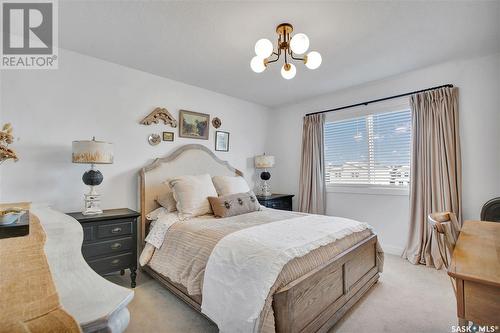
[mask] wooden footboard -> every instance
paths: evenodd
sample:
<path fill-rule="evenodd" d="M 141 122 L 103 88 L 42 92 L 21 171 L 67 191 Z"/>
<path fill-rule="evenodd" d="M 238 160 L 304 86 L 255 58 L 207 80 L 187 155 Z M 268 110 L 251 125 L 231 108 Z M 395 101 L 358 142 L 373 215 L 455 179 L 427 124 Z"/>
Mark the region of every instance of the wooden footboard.
<path fill-rule="evenodd" d="M 277 332 L 281 333 L 310 332 L 327 332 L 377 281 L 379 276 L 376 247 L 377 237 L 374 235 L 341 253 L 330 261 L 280 289 L 273 297 L 273 307 Z M 189 295 L 184 287 L 174 283 L 156 272 L 149 267 L 142 267 L 145 271 L 201 314 L 201 299 Z"/>
<path fill-rule="evenodd" d="M 377 237 L 374 235 L 340 254 L 326 264 L 312 271 L 282 288 L 273 296 L 273 308 L 275 315 L 276 331 L 281 333 L 310 332 L 327 332 L 361 297 L 379 279 L 376 247 Z"/>

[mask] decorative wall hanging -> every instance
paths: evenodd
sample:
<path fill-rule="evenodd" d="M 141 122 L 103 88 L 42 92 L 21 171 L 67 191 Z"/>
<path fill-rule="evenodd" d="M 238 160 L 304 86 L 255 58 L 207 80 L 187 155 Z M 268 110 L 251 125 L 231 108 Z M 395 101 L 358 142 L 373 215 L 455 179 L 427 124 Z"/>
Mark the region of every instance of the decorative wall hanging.
<path fill-rule="evenodd" d="M 215 126 L 213 127 L 217 129 L 218 128 L 222 125 L 222 123 L 220 119 L 221 118 L 216 117 L 212 119 L 212 125 Z"/>
<path fill-rule="evenodd" d="M 161 141 L 161 139 L 160 135 L 156 134 L 152 134 L 148 136 L 148 141 L 150 145 L 154 146 L 158 145 Z"/>
<path fill-rule="evenodd" d="M 174 132 L 163 132 L 163 141 L 174 141 Z"/>
<path fill-rule="evenodd" d="M 171 125 L 171 127 L 176 128 L 177 126 L 177 122 L 174 118 L 169 112 L 166 108 L 163 108 L 157 107 L 147 116 L 139 123 L 145 125 L 150 125 L 153 123 L 158 124 L 160 120 L 164 122 L 165 125 Z"/>
<path fill-rule="evenodd" d="M 209 136 L 209 131 L 210 115 L 206 114 L 200 113 L 184 110 L 180 110 L 179 115 L 179 120 L 180 124 L 179 129 L 179 137 L 188 138 L 201 139 L 208 140 Z"/>
<path fill-rule="evenodd" d="M 286 79 L 292 79 L 296 74 L 296 66 L 289 62 L 291 59 L 301 61 L 310 69 L 316 69 L 321 65 L 322 59 L 321 55 L 315 51 L 310 52 L 302 57 L 296 57 L 295 55 L 305 54 L 309 47 L 309 39 L 305 34 L 301 33 L 295 34 L 292 38 L 290 35 L 293 30 L 293 26 L 288 23 L 283 23 L 277 26 L 276 31 L 278 35 L 277 50 L 274 51 L 272 42 L 264 38 L 257 41 L 255 45 L 255 50 L 256 56 L 252 58 L 250 65 L 253 71 L 257 73 L 261 73 L 267 68 L 268 64 L 277 62 L 283 53 L 284 57 L 284 64 L 281 70 L 282 77 Z M 277 58 L 271 59 L 273 55 Z"/>
<path fill-rule="evenodd" d="M 17 155 L 15 151 L 7 147 L 8 145 L 13 143 L 13 129 L 10 123 L 6 123 L 0 131 L 0 164 L 10 159 L 17 161 L 18 159 Z"/>
<path fill-rule="evenodd" d="M 230 133 L 228 132 L 220 131 L 216 131 L 215 140 L 215 150 L 218 151 L 228 152 L 229 150 L 229 137 Z"/>

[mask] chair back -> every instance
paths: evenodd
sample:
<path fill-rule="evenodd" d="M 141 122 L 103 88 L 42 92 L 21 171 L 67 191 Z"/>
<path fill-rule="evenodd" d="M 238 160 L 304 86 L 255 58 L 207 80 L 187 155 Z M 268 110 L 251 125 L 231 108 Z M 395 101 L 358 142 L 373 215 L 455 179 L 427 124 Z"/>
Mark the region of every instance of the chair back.
<path fill-rule="evenodd" d="M 435 213 L 428 214 L 428 222 L 431 227 L 437 232 L 437 240 L 439 251 L 444 265 L 448 270 L 449 266 L 449 257 L 450 259 L 454 249 L 460 232 L 460 226 L 458 222 L 457 218 L 455 214 L 451 212 L 439 212 Z"/>

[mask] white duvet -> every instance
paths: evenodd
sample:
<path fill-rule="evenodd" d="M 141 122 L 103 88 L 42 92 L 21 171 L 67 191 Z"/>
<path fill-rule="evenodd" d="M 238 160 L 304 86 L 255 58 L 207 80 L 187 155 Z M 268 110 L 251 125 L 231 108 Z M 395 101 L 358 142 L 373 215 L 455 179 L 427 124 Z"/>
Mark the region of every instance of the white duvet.
<path fill-rule="evenodd" d="M 229 234 L 218 243 L 211 254 L 205 270 L 203 286 L 202 312 L 210 318 L 218 325 L 220 332 L 258 332 L 259 316 L 271 288 L 285 265 L 294 258 L 300 257 L 321 246 L 325 245 L 354 233 L 371 227 L 367 224 L 348 219 L 335 217 L 315 215 L 308 215 L 261 225 L 245 229 Z"/>

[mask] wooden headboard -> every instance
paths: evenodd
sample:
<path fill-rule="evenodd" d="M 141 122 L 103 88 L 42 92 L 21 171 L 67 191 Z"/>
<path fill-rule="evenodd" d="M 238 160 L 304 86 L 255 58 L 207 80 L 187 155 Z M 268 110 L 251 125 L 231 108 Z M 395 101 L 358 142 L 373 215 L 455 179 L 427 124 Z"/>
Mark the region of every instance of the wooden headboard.
<path fill-rule="evenodd" d="M 189 144 L 180 147 L 167 156 L 155 160 L 150 164 L 141 169 L 140 174 L 140 193 L 141 221 L 139 230 L 140 244 L 140 248 L 142 249 L 148 228 L 149 222 L 146 218 L 146 214 L 159 207 L 155 200 L 160 192 L 166 187 L 161 183 L 172 177 L 183 175 L 190 175 L 209 174 L 212 176 L 243 176 L 242 172 L 229 165 L 229 163 L 218 158 L 210 149 L 205 146 L 197 144 Z"/>

